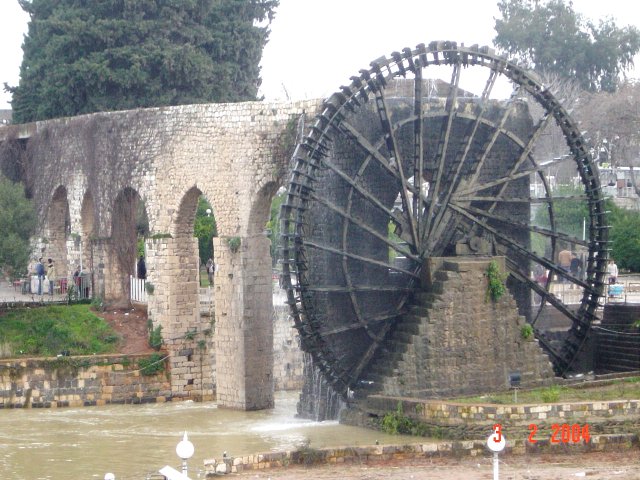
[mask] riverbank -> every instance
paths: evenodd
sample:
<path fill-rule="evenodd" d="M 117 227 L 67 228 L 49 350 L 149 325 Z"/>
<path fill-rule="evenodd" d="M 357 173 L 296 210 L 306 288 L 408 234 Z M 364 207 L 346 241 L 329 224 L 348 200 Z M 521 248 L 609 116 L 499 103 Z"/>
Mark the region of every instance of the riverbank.
<path fill-rule="evenodd" d="M 312 479 L 317 480 L 332 480 L 337 478 L 348 480 L 487 480 L 493 479 L 492 458 L 488 453 L 481 457 L 459 459 L 451 457 L 389 461 L 377 463 L 341 465 L 337 464 L 311 467 L 293 466 L 285 468 L 245 472 L 232 477 L 241 478 L 282 480 Z M 506 456 L 500 458 L 500 479 L 505 480 L 554 480 L 587 477 L 591 480 L 609 480 L 613 479 L 640 480 L 640 463 L 637 449 L 617 453 L 605 452 L 596 452 L 587 454 Z"/>
<path fill-rule="evenodd" d="M 402 462 L 409 464 L 415 462 L 420 464 L 438 462 L 446 459 L 457 462 L 465 459 L 477 463 L 492 456 L 484 440 L 442 441 L 428 440 L 422 444 L 417 437 L 414 443 L 397 445 L 389 444 L 381 445 L 316 448 L 307 445 L 292 451 L 273 452 L 214 460 L 205 460 L 204 465 L 208 476 L 212 477 L 219 473 L 235 473 L 268 471 L 279 472 L 291 468 L 295 470 L 302 466 L 309 468 L 321 466 L 341 466 L 345 468 L 356 465 L 379 466 L 383 468 L 387 465 Z M 623 434 L 591 435 L 574 442 L 571 438 L 557 437 L 531 439 L 531 435 L 515 435 L 508 438 L 506 447 L 499 457 L 503 459 L 516 459 L 520 457 L 544 457 L 562 454 L 572 457 L 586 457 L 596 453 L 606 453 L 617 454 L 628 451 L 626 458 L 638 460 L 639 440 L 637 433 L 621 433 Z"/>

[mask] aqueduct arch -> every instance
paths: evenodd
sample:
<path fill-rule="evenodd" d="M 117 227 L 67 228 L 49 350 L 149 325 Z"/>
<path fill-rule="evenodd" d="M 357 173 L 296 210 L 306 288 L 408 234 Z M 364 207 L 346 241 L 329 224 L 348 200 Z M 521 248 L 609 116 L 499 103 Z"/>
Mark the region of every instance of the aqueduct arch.
<path fill-rule="evenodd" d="M 45 252 L 47 258 L 52 258 L 60 269 L 64 271 L 67 265 L 67 247 L 66 242 L 70 232 L 70 220 L 69 205 L 67 197 L 67 188 L 61 185 L 57 187 L 52 197 L 47 214 L 47 223 L 46 232 L 44 236 Z"/>
<path fill-rule="evenodd" d="M 22 149 L 30 187 L 43 230 L 37 236 L 44 237 L 55 230 L 61 256 L 65 254 L 68 276 L 81 261 L 93 274 L 96 294 L 108 299 L 122 298 L 127 289 L 116 282 L 130 271 L 119 266 L 113 252 L 130 244 L 118 238 L 131 237 L 135 201 L 144 200 L 150 231 L 145 243 L 148 279 L 154 291 L 148 298 L 148 314 L 154 325 L 160 326 L 171 357 L 172 396 L 198 399 L 217 398 L 219 405 L 242 409 L 260 409 L 273 405 L 270 241 L 263 233 L 270 202 L 289 163 L 292 126 L 304 114 L 314 116 L 320 104 L 320 99 L 294 103 L 269 103 L 209 104 L 102 113 L 6 127 L 0 130 L 0 140 L 26 143 L 29 148 Z M 193 236 L 193 220 L 200 193 L 208 198 L 216 215 L 218 238 L 214 238 L 215 260 L 219 267 L 215 279 L 215 332 L 208 319 L 200 320 L 197 297 L 198 288 L 197 241 Z M 218 375 L 214 385 L 210 357 L 215 356 Z"/>

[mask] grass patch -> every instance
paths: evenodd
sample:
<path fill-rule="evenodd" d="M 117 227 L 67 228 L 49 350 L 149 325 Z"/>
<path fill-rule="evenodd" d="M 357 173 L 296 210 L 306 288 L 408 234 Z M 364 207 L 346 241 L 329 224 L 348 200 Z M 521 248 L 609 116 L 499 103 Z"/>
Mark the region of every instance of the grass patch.
<path fill-rule="evenodd" d="M 557 386 L 543 387 L 530 390 L 518 390 L 518 404 L 536 404 L 567 402 L 603 401 L 633 399 L 640 399 L 640 377 L 630 377 L 610 381 L 603 385 L 587 386 L 583 385 L 569 386 Z M 463 403 L 485 403 L 508 404 L 514 403 L 514 396 L 512 391 L 504 391 L 478 396 L 453 398 L 448 401 Z"/>
<path fill-rule="evenodd" d="M 0 317 L 0 343 L 3 347 L 3 357 L 16 356 L 55 356 L 64 352 L 65 355 L 84 355 L 113 353 L 117 351 L 117 346 L 120 339 L 117 333 L 101 318 L 91 311 L 90 304 L 78 304 L 68 306 L 56 305 L 33 308 L 22 308 L 9 311 Z"/>

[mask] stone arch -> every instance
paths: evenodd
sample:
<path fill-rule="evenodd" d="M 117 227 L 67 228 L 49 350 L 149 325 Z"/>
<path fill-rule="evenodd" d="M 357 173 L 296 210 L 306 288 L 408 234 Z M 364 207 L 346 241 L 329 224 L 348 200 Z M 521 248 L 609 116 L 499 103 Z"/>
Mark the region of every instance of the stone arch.
<path fill-rule="evenodd" d="M 201 207 L 200 199 L 204 198 L 209 205 L 210 210 L 210 216 L 213 217 L 215 223 L 217 224 L 213 202 L 205 193 L 196 186 L 192 186 L 181 198 L 176 214 L 174 215 L 171 227 L 171 233 L 172 237 L 190 239 L 196 236 L 194 229 L 198 215 L 198 211 Z M 199 248 L 195 253 L 196 257 L 200 260 L 199 265 L 204 264 L 209 258 L 199 258 Z"/>
<path fill-rule="evenodd" d="M 130 187 L 126 187 L 118 193 L 114 201 L 111 226 L 110 250 L 113 258 L 103 259 L 109 262 L 108 274 L 105 280 L 108 284 L 106 287 L 105 296 L 110 302 L 120 305 L 128 305 L 130 301 L 129 275 L 135 275 L 136 271 L 137 247 L 138 232 L 144 227 L 148 232 L 148 219 L 143 201 L 138 192 Z"/>
<path fill-rule="evenodd" d="M 80 265 L 83 271 L 86 270 L 93 271 L 93 252 L 92 243 L 96 236 L 96 214 L 93 196 L 88 190 L 84 195 L 82 202 L 80 216 L 81 214 L 81 232 L 79 242 L 80 253 L 79 251 Z"/>
<path fill-rule="evenodd" d="M 64 276 L 68 267 L 67 254 L 67 239 L 70 234 L 70 224 L 71 226 L 67 187 L 60 185 L 55 189 L 50 203 L 48 207 L 46 221 L 46 234 L 44 254 L 45 259 L 52 258 L 56 264 L 59 276 Z"/>
<path fill-rule="evenodd" d="M 200 312 L 200 289 L 198 241 L 194 234 L 194 224 L 202 191 L 197 186 L 191 186 L 179 199 L 178 205 L 172 216 L 168 232 L 158 232 L 146 242 L 149 254 L 147 266 L 150 281 L 154 286 L 154 294 L 149 296 L 149 311 L 154 313 L 150 317 L 155 327 L 161 326 L 164 345 L 170 353 L 171 374 L 188 382 L 173 391 L 174 397 L 211 398 L 214 390 L 214 375 L 212 369 L 212 317 L 206 318 Z M 209 298 L 213 296 L 212 289 L 209 289 Z"/>
<path fill-rule="evenodd" d="M 272 200 L 279 188 L 279 183 L 275 181 L 269 181 L 259 189 L 251 206 L 247 228 L 247 233 L 249 236 L 258 235 L 264 232 L 266 223 L 269 219 L 270 213 L 270 209 Z"/>
<path fill-rule="evenodd" d="M 180 201 L 179 207 L 172 226 L 172 233 L 174 237 L 187 236 L 193 236 L 193 227 L 197 209 L 198 200 L 202 193 L 198 187 L 193 186 L 184 194 Z"/>

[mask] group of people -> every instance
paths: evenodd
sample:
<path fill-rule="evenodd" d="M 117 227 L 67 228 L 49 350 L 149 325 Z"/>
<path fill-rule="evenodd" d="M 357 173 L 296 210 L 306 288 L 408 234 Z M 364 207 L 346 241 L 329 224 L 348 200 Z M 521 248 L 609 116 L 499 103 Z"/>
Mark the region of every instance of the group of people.
<path fill-rule="evenodd" d="M 558 267 L 562 270 L 569 273 L 573 277 L 580 280 L 583 278 L 584 268 L 583 263 L 576 253 L 569 250 L 561 250 L 558 255 Z M 546 284 L 549 273 L 549 270 L 545 269 L 541 264 L 536 264 L 533 272 L 534 280 L 542 286 Z M 618 268 L 613 258 L 609 259 L 607 267 L 607 280 L 609 284 L 616 284 L 618 279 Z M 562 278 L 562 282 L 566 282 L 567 278 Z M 571 288 L 574 288 L 573 283 Z"/>
<path fill-rule="evenodd" d="M 583 271 L 583 263 L 576 253 L 569 250 L 561 250 L 558 255 L 558 268 L 568 273 L 573 277 L 577 279 L 582 279 Z M 539 285 L 543 286 L 545 285 L 550 274 L 549 270 L 540 264 L 536 264 L 533 273 L 534 279 Z M 563 283 L 568 282 L 568 280 L 560 274 L 560 278 Z M 573 283 L 571 288 L 574 288 Z"/>
<path fill-rule="evenodd" d="M 42 296 L 43 292 L 43 286 L 46 287 L 44 283 L 47 278 L 49 284 L 48 289 L 49 295 L 53 295 L 55 281 L 57 277 L 56 267 L 52 258 L 48 258 L 48 262 L 46 268 L 43 262 L 43 258 L 41 256 L 37 262 L 35 266 L 35 271 L 38 278 L 38 290 L 37 294 Z"/>

